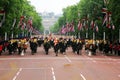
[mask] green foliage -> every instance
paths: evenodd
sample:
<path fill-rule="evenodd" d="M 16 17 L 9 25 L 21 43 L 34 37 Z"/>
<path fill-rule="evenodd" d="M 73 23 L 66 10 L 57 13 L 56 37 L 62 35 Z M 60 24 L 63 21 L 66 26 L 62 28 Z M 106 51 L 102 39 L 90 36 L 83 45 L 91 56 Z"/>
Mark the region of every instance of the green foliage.
<path fill-rule="evenodd" d="M 21 31 L 18 27 L 18 24 L 20 20 L 21 15 L 22 16 L 26 16 L 25 20 L 27 23 L 27 20 L 31 17 L 33 22 L 33 26 L 32 24 L 33 28 L 34 28 L 40 31 L 44 31 L 42 30 L 44 29 L 41 22 L 42 20 L 41 16 L 39 16 L 39 15 L 36 11 L 34 7 L 31 5 L 29 1 L 25 0 L 1 0 L 0 3 L 0 10 L 4 9 L 5 11 L 5 21 L 1 28 L 0 29 L 1 36 L 4 36 L 5 31 L 6 32 L 10 35 L 11 35 L 11 30 L 13 30 L 14 34 L 15 35 L 21 33 L 22 29 Z M 12 26 L 14 19 L 16 19 L 16 23 L 13 29 Z M 26 32 L 29 32 L 25 30 L 23 30 Z"/>
<path fill-rule="evenodd" d="M 92 20 L 96 22 L 95 23 L 98 25 L 99 31 L 100 32 L 96 32 L 97 38 L 98 39 L 103 39 L 103 33 L 105 30 L 106 34 L 106 38 L 110 40 L 113 40 L 118 39 L 118 33 L 119 35 L 118 31 L 119 32 L 118 30 L 120 29 L 120 21 L 119 23 L 120 19 L 120 5 L 119 7 L 120 0 L 106 0 L 108 1 L 106 5 L 104 2 L 104 0 L 80 0 L 79 3 L 78 3 L 75 5 L 69 6 L 63 9 L 63 16 L 59 18 L 57 24 L 54 25 L 54 27 L 52 27 L 53 32 L 55 30 L 56 32 L 56 28 L 58 31 L 62 26 L 63 25 L 64 25 L 68 22 L 72 22 L 73 20 L 75 27 L 75 33 L 80 32 L 77 29 L 78 20 L 85 19 L 83 18 L 88 18 L 88 28 L 89 28 L 88 30 L 90 38 L 92 38 L 93 29 L 92 31 L 90 24 Z M 112 22 L 115 26 L 115 30 L 109 29 L 104 26 L 102 26 L 103 20 L 105 14 L 102 13 L 102 8 L 105 7 L 109 10 L 108 11 L 112 12 L 112 14 L 111 18 Z M 82 30 L 84 31 L 81 31 L 84 36 L 85 36 L 85 34 L 86 30 Z M 115 38 L 114 35 L 117 35 Z M 113 37 L 110 36 L 112 35 Z M 58 29 L 57 28 L 58 26 Z"/>

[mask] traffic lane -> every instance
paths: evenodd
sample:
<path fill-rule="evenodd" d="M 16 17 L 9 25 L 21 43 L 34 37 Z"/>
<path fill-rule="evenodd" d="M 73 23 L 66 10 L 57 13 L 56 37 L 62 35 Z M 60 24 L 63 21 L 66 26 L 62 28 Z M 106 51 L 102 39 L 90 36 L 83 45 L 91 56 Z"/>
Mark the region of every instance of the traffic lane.
<path fill-rule="evenodd" d="M 71 61 L 70 63 L 69 60 L 64 57 L 55 57 L 52 59 L 53 58 L 48 58 L 36 59 L 38 60 L 34 59 L 30 59 L 28 58 L 21 60 L 10 60 L 9 59 L 8 64 L 10 63 L 11 64 L 10 62 L 12 62 L 12 67 L 10 68 L 14 69 L 18 68 L 17 70 L 22 67 L 24 72 L 21 72 L 20 74 L 20 78 L 19 75 L 17 79 L 21 79 L 21 77 L 27 79 L 25 78 L 29 79 L 27 77 L 23 77 L 25 76 L 29 76 L 27 75 L 34 77 L 32 78 L 36 78 L 37 77 L 33 75 L 34 74 L 36 74 L 36 75 L 40 74 L 40 71 L 36 72 L 36 69 L 40 69 L 42 67 L 49 67 L 53 66 L 56 79 L 59 80 L 63 79 L 68 80 L 66 79 L 73 80 L 84 80 L 83 75 L 88 80 L 95 80 L 99 78 L 97 77 L 95 76 L 103 76 L 103 79 L 101 78 L 98 79 L 101 80 L 107 79 L 112 80 L 114 79 L 117 80 L 119 79 L 115 78 L 111 78 L 113 79 L 105 78 L 103 75 L 107 74 L 107 78 L 110 70 L 107 68 L 109 65 L 105 68 L 101 66 L 100 67 L 101 68 L 106 69 L 104 70 L 98 69 L 99 67 L 97 66 L 95 66 L 99 64 L 96 64 L 91 60 L 88 60 L 88 58 L 84 58 L 87 60 L 74 59 L 70 59 Z M 11 73 L 15 72 L 14 73 L 14 75 L 18 73 L 16 71 L 12 71 Z M 15 77 L 13 76 L 8 79 L 5 80 L 7 80 L 12 79 L 10 78 Z M 104 73 L 107 71 L 108 73 Z M 37 76 L 38 78 L 41 76 Z M 31 73 L 29 73 L 30 70 Z M 33 72 L 33 74 L 32 74 L 32 70 Z M 23 74 L 25 75 L 23 76 L 22 76 Z M 9 65 L 8 68 L 10 67 Z M 94 63 L 94 65 L 92 64 Z M 103 66 L 105 66 L 104 64 Z M 111 75 L 113 75 L 112 73 Z M 76 60 L 78 61 L 75 61 Z"/>
<path fill-rule="evenodd" d="M 67 79 L 72 80 L 79 80 L 83 79 L 81 78 L 78 70 L 75 70 L 77 69 L 73 67 L 65 57 L 55 57 L 53 58 L 49 57 L 45 58 L 45 57 L 43 58 L 37 58 L 39 59 L 33 58 L 22 58 L 24 59 L 20 58 L 19 59 L 17 58 L 12 58 L 14 59 L 9 58 L 7 62 L 5 59 L 6 63 L 4 64 L 8 64 L 12 63 L 12 65 L 15 65 L 11 68 L 10 66 L 7 66 L 5 69 L 8 69 L 12 71 L 13 69 L 18 70 L 14 73 L 15 74 L 8 77 L 10 78 L 6 80 L 8 80 L 12 78 L 18 80 L 16 79 L 20 79 L 22 78 L 26 80 L 27 78 L 28 80 L 27 76 L 32 76 L 32 78 L 36 79 L 37 76 L 38 78 L 41 77 L 37 75 L 41 73 L 38 69 L 38 72 L 36 72 L 36 68 L 37 69 L 44 67 L 44 68 L 47 67 L 53 67 L 54 70 L 52 70 L 52 72 L 50 76 L 52 75 L 53 76 L 53 80 L 55 79 L 60 80 L 62 79 L 67 80 Z M 22 69 L 22 70 L 18 76 L 16 78 L 16 73 L 17 75 L 19 71 L 18 69 Z M 5 65 L 1 65 L 1 69 L 4 69 L 4 66 Z M 36 74 L 35 76 L 32 74 Z M 48 73 L 50 72 L 45 72 Z M 3 59 L 2 61 L 4 61 Z M 24 77 L 23 75 L 24 73 Z M 6 73 L 7 75 L 7 72 Z M 54 72 L 54 75 L 53 73 Z M 49 78 L 49 75 L 48 76 Z"/>
<path fill-rule="evenodd" d="M 15 75 L 18 69 L 3 69 L 5 70 L 1 69 L 0 70 L 0 80 L 13 80 L 13 76 Z"/>
<path fill-rule="evenodd" d="M 15 76 L 13 75 L 17 72 L 18 68 L 17 70 L 15 63 L 14 65 L 14 61 L 13 63 L 9 63 L 8 60 L 0 60 L 0 80 L 12 80 L 12 76 Z M 1 59 L 1 58 L 0 57 L 0 59 Z"/>
<path fill-rule="evenodd" d="M 76 59 L 70 58 L 70 59 L 74 64 L 75 67 L 78 68 L 81 73 L 85 76 L 86 80 L 119 80 L 120 79 L 119 74 L 120 76 L 120 67 L 119 69 L 120 64 L 118 64 L 118 63 L 113 61 L 112 63 L 108 58 L 107 63 L 102 62 L 101 60 L 96 60 L 87 58 L 85 59 L 81 58 L 83 59 Z"/>
<path fill-rule="evenodd" d="M 85 71 L 80 70 L 79 67 L 77 69 L 75 64 L 77 63 L 73 64 L 72 60 L 68 58 L 61 54 L 60 53 L 58 57 L 55 56 L 53 49 L 51 49 L 49 55 L 46 55 L 42 52 L 45 52 L 39 49 L 37 53 L 38 54 L 32 55 L 29 54 L 31 53 L 24 54 L 26 55 L 22 57 L 18 55 L 11 55 L 13 56 L 13 60 L 9 58 L 10 56 L 7 58 L 6 57 L 6 61 L 8 58 L 8 61 L 12 61 L 9 64 L 13 63 L 11 64 L 14 65 L 15 69 L 17 66 L 17 70 L 21 68 L 23 68 L 23 71 L 25 71 L 25 73 L 27 72 L 26 69 L 24 69 L 25 68 L 39 68 L 48 66 L 49 67 L 53 67 L 54 71 L 53 70 L 55 78 L 58 80 L 64 79 L 65 80 L 69 79 L 70 80 L 82 80 L 84 79 L 84 75 L 86 79 L 86 74 L 83 72 Z M 83 59 L 83 58 L 88 60 L 87 62 L 89 62 L 89 60 L 93 63 L 96 60 L 93 60 L 97 57 L 100 57 L 101 59 L 101 56 L 92 56 L 90 57 L 85 55 L 87 54 L 83 53 L 82 55 L 78 55 L 74 53 L 73 54 L 71 50 L 68 50 L 66 53 L 66 55 L 73 58 L 77 60 L 77 58 Z M 11 67 L 6 63 L 8 62 L 3 62 L 7 64 L 4 64 L 4 65 L 9 67 L 7 68 Z M 82 63 L 78 63 L 81 64 L 76 66 L 81 66 Z M 14 71 L 14 75 L 18 72 Z M 88 77 L 92 78 L 91 77 L 91 76 L 88 75 Z M 26 75 L 27 76 L 29 74 L 26 74 Z M 1 67 L 4 68 L 4 67 L 5 66 Z M 88 72 L 90 71 L 88 70 L 87 70 Z M 94 80 L 94 78 L 91 79 Z M 35 74 L 36 74 L 36 73 L 32 73 Z M 104 57 L 103 55 L 102 57 Z M 34 72 L 34 70 L 32 71 Z"/>
<path fill-rule="evenodd" d="M 20 78 L 20 80 L 28 80 L 29 79 L 30 80 L 29 78 L 30 77 L 26 77 L 24 76 L 29 76 L 33 77 L 31 80 L 38 80 L 35 78 L 38 77 L 39 80 L 40 80 L 39 77 L 40 77 L 39 73 L 40 75 L 42 70 L 42 73 L 49 73 L 45 71 L 49 68 L 45 68 L 45 67 L 49 67 L 49 66 L 45 64 L 49 64 L 47 59 L 47 61 L 45 60 L 46 61 L 41 60 L 25 59 L 26 60 L 22 59 L 19 59 L 19 61 L 16 57 L 16 59 L 10 59 L 6 60 L 8 59 L 0 61 L 4 63 L 0 65 L 0 80 L 16 80 Z M 20 68 L 22 68 L 22 71 L 25 71 L 19 75 L 25 74 L 27 74 L 21 77 L 21 76 L 15 76 L 19 74 L 17 73 Z M 35 76 L 33 75 L 35 74 L 38 76 Z M 30 71 L 30 73 L 27 72 Z M 49 77 L 48 75 L 47 77 Z"/>
<path fill-rule="evenodd" d="M 15 63 L 7 63 L 7 60 L 6 62 L 5 60 L 6 63 L 2 63 L 2 66 L 0 63 L 0 80 L 12 80 L 12 76 L 14 76 L 14 75 L 17 71 L 18 70 L 14 64 Z"/>
<path fill-rule="evenodd" d="M 55 76 L 56 80 L 82 80 L 82 79 L 79 74 L 79 71 L 75 68 L 74 67 L 72 63 L 64 56 L 64 60 L 62 61 L 63 60 L 59 60 L 57 59 L 52 65 L 54 69 Z"/>
<path fill-rule="evenodd" d="M 17 72 L 13 79 L 16 77 L 16 80 L 53 80 L 53 78 L 51 68 L 44 68 L 40 67 L 42 68 L 22 68 L 22 70 L 21 70 L 19 75 L 17 77 Z M 19 72 L 18 71 L 18 73 L 19 73 Z"/>
<path fill-rule="evenodd" d="M 54 64 L 58 63 L 57 64 L 59 63 L 59 65 L 57 65 L 57 67 L 65 64 L 66 60 L 63 56 L 63 58 L 61 57 L 53 57 L 55 58 L 47 57 L 47 58 L 45 57 L 41 58 L 36 58 L 38 59 L 34 58 L 5 58 L 2 60 L 0 61 L 2 62 L 6 65 L 0 65 L 1 72 L 6 71 L 4 72 L 7 76 L 8 75 L 7 71 L 7 69 L 9 73 L 13 73 L 14 72 L 14 74 L 6 77 L 10 77 L 7 79 L 3 79 L 1 78 L 1 80 L 12 80 L 13 77 L 13 80 L 21 79 L 22 77 L 22 80 L 25 80 L 30 78 L 26 76 L 28 76 L 32 77 L 33 80 L 36 80 L 36 78 L 41 79 L 39 78 L 40 76 L 39 74 L 43 73 L 44 75 L 44 70 L 46 74 L 49 74 L 48 73 L 52 75 L 48 75 L 42 77 L 44 77 L 43 80 L 51 80 L 49 79 L 45 79 L 45 77 L 52 78 L 49 76 L 53 75 L 51 76 L 55 76 L 56 75 L 52 73 L 55 72 L 51 70 L 50 72 L 50 70 L 46 72 L 46 70 L 49 66 L 50 69 Z M 19 75 L 18 74 L 19 70 L 18 72 L 18 69 L 22 69 L 22 70 Z M 5 77 L 3 75 L 3 73 L 1 73 L 1 77 Z M 11 65 L 11 66 L 9 65 L 10 63 Z M 17 71 L 14 71 L 15 69 Z M 16 76 L 17 74 L 18 76 Z M 44 68 L 46 69 L 43 69 Z M 35 74 L 37 75 L 34 75 Z"/>

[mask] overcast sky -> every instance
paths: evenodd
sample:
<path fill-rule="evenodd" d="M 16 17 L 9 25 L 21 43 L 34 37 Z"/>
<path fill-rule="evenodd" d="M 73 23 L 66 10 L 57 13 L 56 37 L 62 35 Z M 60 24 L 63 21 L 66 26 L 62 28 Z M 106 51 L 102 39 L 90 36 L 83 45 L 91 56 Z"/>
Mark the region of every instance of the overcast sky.
<path fill-rule="evenodd" d="M 75 4 L 76 4 L 81 0 L 29 0 L 34 7 L 36 8 L 37 12 L 45 12 L 43 11 L 48 12 L 54 12 L 56 14 L 62 14 L 62 9 L 68 6 Z"/>

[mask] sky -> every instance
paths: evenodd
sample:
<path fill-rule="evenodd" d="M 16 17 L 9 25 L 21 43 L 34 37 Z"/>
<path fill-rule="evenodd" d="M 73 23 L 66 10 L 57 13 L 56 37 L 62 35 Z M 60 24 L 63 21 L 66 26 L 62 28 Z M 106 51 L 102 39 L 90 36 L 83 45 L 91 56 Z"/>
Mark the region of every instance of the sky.
<path fill-rule="evenodd" d="M 68 6 L 76 4 L 81 0 L 27 0 L 31 2 L 31 6 L 32 5 L 36 8 L 37 12 L 41 12 L 39 13 L 44 12 L 54 12 L 56 14 L 62 14 L 62 9 L 67 7 Z"/>

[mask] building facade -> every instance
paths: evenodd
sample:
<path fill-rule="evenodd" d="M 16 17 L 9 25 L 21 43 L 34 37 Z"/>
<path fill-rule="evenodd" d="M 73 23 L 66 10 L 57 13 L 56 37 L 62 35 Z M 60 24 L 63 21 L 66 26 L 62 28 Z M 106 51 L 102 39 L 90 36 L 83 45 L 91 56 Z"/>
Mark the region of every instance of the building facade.
<path fill-rule="evenodd" d="M 44 12 L 39 14 L 42 16 L 42 26 L 43 24 L 45 31 L 44 29 L 44 34 L 49 34 L 50 32 L 50 27 L 53 26 L 58 19 L 61 15 L 56 15 L 52 12 L 48 13 L 49 12 Z"/>

